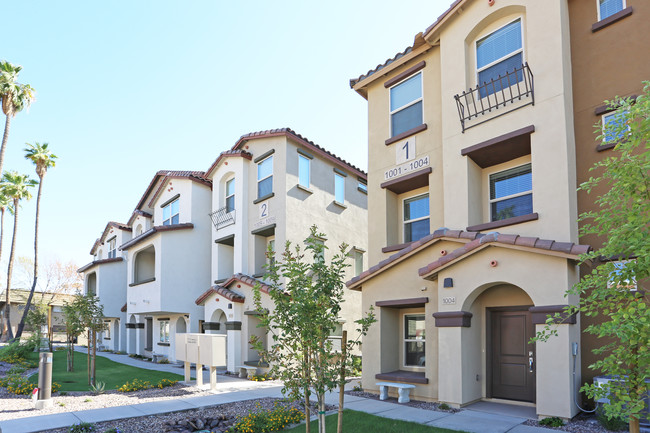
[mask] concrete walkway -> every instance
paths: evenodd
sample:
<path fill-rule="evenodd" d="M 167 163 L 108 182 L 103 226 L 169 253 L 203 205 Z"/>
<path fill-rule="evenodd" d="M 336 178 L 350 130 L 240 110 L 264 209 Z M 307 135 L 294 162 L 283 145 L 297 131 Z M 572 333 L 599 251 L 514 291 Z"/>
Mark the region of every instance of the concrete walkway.
<path fill-rule="evenodd" d="M 266 397 L 282 397 L 281 387 L 269 382 L 254 382 L 220 375 L 218 381 L 220 386 L 212 395 L 130 405 L 14 419 L 0 422 L 0 433 L 29 433 L 64 427 L 81 422 L 99 422 L 204 408 L 216 405 Z M 354 396 L 345 395 L 345 408 L 368 413 L 387 418 L 403 420 L 460 431 L 482 433 L 551 433 L 549 429 L 522 425 L 526 418 L 484 412 L 468 409 L 453 414 L 415 408 L 399 404 Z M 113 360 L 138 367 L 177 373 L 180 369 L 170 364 L 154 364 L 120 355 L 101 353 L 101 355 Z M 327 404 L 338 405 L 339 393 L 329 393 L 326 397 Z"/>

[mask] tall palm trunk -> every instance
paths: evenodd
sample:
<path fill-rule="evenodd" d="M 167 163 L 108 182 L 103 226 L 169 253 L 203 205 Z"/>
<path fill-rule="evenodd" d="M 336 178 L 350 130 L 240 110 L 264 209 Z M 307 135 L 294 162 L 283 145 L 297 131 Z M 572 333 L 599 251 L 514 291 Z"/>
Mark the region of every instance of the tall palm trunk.
<path fill-rule="evenodd" d="M 13 340 L 13 333 L 11 327 L 10 317 L 9 298 L 14 259 L 16 242 L 19 203 L 18 199 L 14 199 L 14 223 L 12 239 L 7 275 L 6 291 L 7 295 L 5 310 L 5 320 L 6 331 L 2 337 L 2 341 L 5 342 Z"/>
<path fill-rule="evenodd" d="M 20 339 L 22 334 L 27 316 L 30 309 L 38 278 L 38 237 L 39 229 L 40 207 L 40 203 L 44 176 L 40 176 L 39 188 L 38 189 L 36 205 L 35 230 L 34 241 L 34 258 L 33 283 L 22 316 L 17 328 L 15 339 Z"/>
<path fill-rule="evenodd" d="M 10 128 L 11 119 L 14 113 L 8 112 L 6 114 L 6 118 L 4 132 L 2 142 L 0 149 L 0 175 L 2 174 L 5 152 L 9 134 Z"/>
<path fill-rule="evenodd" d="M 4 208 L 0 208 L 0 259 L 1 261 L 2 251 L 3 240 L 4 228 L 4 216 L 5 208 L 3 207 Z M 3 326 L 1 335 L 4 336 L 4 335 L 6 331 L 6 327 L 5 326 L 6 322 L 3 316 Z M 10 292 L 6 291 L 6 298 L 5 300 L 6 304 L 4 305 L 9 305 L 9 293 Z"/>

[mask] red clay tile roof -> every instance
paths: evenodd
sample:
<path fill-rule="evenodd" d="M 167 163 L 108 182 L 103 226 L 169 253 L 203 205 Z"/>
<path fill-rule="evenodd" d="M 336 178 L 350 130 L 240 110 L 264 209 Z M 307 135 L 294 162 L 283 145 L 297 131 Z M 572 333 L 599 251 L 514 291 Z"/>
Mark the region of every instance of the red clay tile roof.
<path fill-rule="evenodd" d="M 123 257 L 118 257 L 114 258 L 104 259 L 93 261 L 83 266 L 77 270 L 77 273 L 81 273 L 86 271 L 94 266 L 103 264 L 123 261 Z"/>
<path fill-rule="evenodd" d="M 242 150 L 228 150 L 220 153 L 220 154 L 210 167 L 205 173 L 205 177 L 209 177 L 214 169 L 215 169 L 222 160 L 228 157 L 242 157 L 246 159 L 251 160 L 252 158 L 252 154 L 246 151 Z"/>
<path fill-rule="evenodd" d="M 135 237 L 118 247 L 119 250 L 127 250 L 132 247 L 140 243 L 156 233 L 160 232 L 180 230 L 187 229 L 193 229 L 194 225 L 191 223 L 180 223 L 182 224 L 167 225 L 163 225 L 155 226 L 148 230 L 144 232 L 139 236 Z"/>
<path fill-rule="evenodd" d="M 580 254 L 584 254 L 590 251 L 591 247 L 588 245 L 575 244 L 570 242 L 559 242 L 552 240 L 541 239 L 534 237 L 526 237 L 513 234 L 501 234 L 497 232 L 493 232 L 483 235 L 431 263 L 426 266 L 419 269 L 419 275 L 423 277 L 428 276 L 451 262 L 471 254 L 477 250 L 484 248 L 485 246 L 498 244 L 505 245 L 512 245 L 529 248 L 539 252 L 546 251 L 559 254 L 568 258 L 577 259 Z"/>
<path fill-rule="evenodd" d="M 355 166 L 304 137 L 290 128 L 279 128 L 277 129 L 273 129 L 249 133 L 241 136 L 232 148 L 232 150 L 239 150 L 247 141 L 260 138 L 264 138 L 278 136 L 285 136 L 294 140 L 334 163 L 341 165 L 364 179 L 367 179 L 367 173 Z"/>
<path fill-rule="evenodd" d="M 109 221 L 106 226 L 99 240 L 100 244 L 104 243 L 111 227 L 117 228 L 117 229 L 130 232 L 132 231 L 131 227 L 128 225 L 112 221 Z"/>
<path fill-rule="evenodd" d="M 132 226 L 133 223 L 135 219 L 138 215 L 143 216 L 147 218 L 151 218 L 154 216 L 151 214 L 137 209 L 133 211 L 133 212 L 127 223 L 128 225 Z"/>
<path fill-rule="evenodd" d="M 183 171 L 163 170 L 159 170 L 154 176 L 137 205 L 135 210 L 141 210 L 147 198 L 152 191 L 158 181 L 161 177 L 166 178 L 178 179 L 181 178 L 189 179 L 211 187 L 212 183 L 211 180 L 207 179 L 204 172 L 200 171 Z"/>
<path fill-rule="evenodd" d="M 458 239 L 462 242 L 467 242 L 484 235 L 476 232 L 468 232 L 460 230 L 452 230 L 445 228 L 440 228 L 431 234 L 411 243 L 405 248 L 392 255 L 366 270 L 346 283 L 349 288 L 355 286 L 358 282 L 376 274 L 387 269 L 404 257 L 418 250 L 420 250 L 441 239 Z"/>
<path fill-rule="evenodd" d="M 480 247 L 489 244 L 513 245 L 541 250 L 546 250 L 575 258 L 579 255 L 590 251 L 591 246 L 542 239 L 531 237 L 524 237 L 514 234 L 501 234 L 497 232 L 492 232 L 487 234 L 442 228 L 429 235 L 413 243 L 355 277 L 346 283 L 348 288 L 356 288 L 360 282 L 375 276 L 391 267 L 404 257 L 417 250 L 423 249 L 439 239 L 455 239 L 464 240 L 465 244 L 419 270 L 419 275 L 423 276 L 432 272 L 436 269 Z"/>
<path fill-rule="evenodd" d="M 195 304 L 199 305 L 206 301 L 212 294 L 219 294 L 235 302 L 239 302 L 244 303 L 245 297 L 227 288 L 230 285 L 238 281 L 252 287 L 259 283 L 261 291 L 268 294 L 271 287 L 260 280 L 241 273 L 236 273 L 226 281 L 220 285 L 214 285 L 195 300 Z"/>
<path fill-rule="evenodd" d="M 427 28 L 423 33 L 419 33 L 415 36 L 413 45 L 408 47 L 403 51 L 388 59 L 383 63 L 378 65 L 374 68 L 356 78 L 350 80 L 350 87 L 353 88 L 357 83 L 370 76 L 380 71 L 397 60 L 403 57 L 418 47 L 425 43 L 424 39 L 428 34 L 439 26 L 445 17 L 451 13 L 453 9 L 461 3 L 465 2 L 467 0 L 455 0 L 446 11 L 441 14 L 434 23 Z"/>

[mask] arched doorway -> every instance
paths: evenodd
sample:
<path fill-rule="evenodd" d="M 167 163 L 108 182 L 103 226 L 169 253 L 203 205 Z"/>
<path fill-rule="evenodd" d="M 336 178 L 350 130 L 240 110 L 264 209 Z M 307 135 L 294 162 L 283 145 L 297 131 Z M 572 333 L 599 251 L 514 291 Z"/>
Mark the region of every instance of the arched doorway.
<path fill-rule="evenodd" d="M 226 325 L 226 315 L 223 310 L 217 309 L 211 314 L 210 325 L 210 329 L 209 333 L 216 334 L 227 334 Z"/>
<path fill-rule="evenodd" d="M 175 333 L 186 333 L 187 331 L 187 327 L 186 323 L 185 318 L 181 316 L 177 319 L 175 327 Z"/>

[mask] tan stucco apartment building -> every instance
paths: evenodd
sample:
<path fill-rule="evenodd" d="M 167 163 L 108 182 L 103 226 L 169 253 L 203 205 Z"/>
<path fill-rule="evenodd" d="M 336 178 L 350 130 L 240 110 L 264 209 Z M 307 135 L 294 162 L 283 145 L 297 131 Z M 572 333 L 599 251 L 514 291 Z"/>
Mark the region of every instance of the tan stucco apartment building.
<path fill-rule="evenodd" d="M 557 328 L 558 335 L 545 343 L 529 344 L 529 339 L 542 327 L 547 315 L 577 300 L 564 294 L 579 279 L 578 256 L 590 248 L 578 242 L 576 170 L 569 5 L 567 0 L 544 2 L 529 0 L 459 0 L 414 40 L 413 45 L 376 68 L 350 81 L 353 89 L 368 101 L 369 133 L 369 269 L 348 283 L 349 288 L 361 291 L 363 308 L 376 307 L 378 320 L 363 343 L 363 389 L 377 391 L 378 380 L 414 384 L 413 397 L 441 401 L 460 407 L 485 398 L 534 406 L 538 415 L 570 418 L 578 412 L 573 400 L 579 384 L 572 374 L 574 355 L 580 377 L 580 332 L 579 317 L 566 318 Z"/>
<path fill-rule="evenodd" d="M 595 2 L 582 0 L 569 0 L 569 9 L 572 59 L 574 124 L 577 158 L 576 162 L 577 184 L 584 182 L 595 173 L 588 171 L 597 162 L 612 155 L 612 149 L 621 137 L 613 137 L 609 140 L 598 141 L 595 126 L 618 120 L 612 106 L 606 105 L 605 100 L 613 100 L 615 96 L 634 98 L 643 91 L 642 80 L 650 80 L 650 58 L 647 54 L 650 37 L 650 3 L 642 0 L 624 0 Z M 596 374 L 587 367 L 597 359 L 590 349 L 600 345 L 592 335 L 583 333 L 583 381 L 591 381 Z M 578 192 L 578 213 L 597 209 L 594 199 L 606 191 L 601 187 L 589 194 Z M 586 236 L 579 241 L 598 248 L 603 241 L 594 236 Z M 583 316 L 581 323 L 583 329 L 594 320 Z M 590 272 L 586 267 L 582 272 Z"/>

